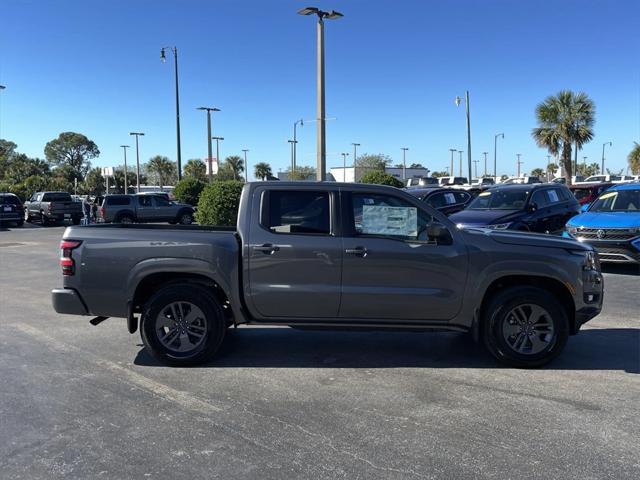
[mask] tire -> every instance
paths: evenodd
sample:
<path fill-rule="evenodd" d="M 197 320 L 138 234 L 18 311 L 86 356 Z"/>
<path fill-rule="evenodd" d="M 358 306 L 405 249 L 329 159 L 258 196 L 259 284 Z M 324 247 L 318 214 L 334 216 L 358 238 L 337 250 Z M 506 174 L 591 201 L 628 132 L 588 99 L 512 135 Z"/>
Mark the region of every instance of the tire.
<path fill-rule="evenodd" d="M 485 346 L 495 358 L 506 365 L 522 368 L 539 367 L 553 360 L 565 347 L 569 333 L 569 322 L 565 311 L 559 301 L 548 291 L 536 287 L 523 286 L 507 288 L 495 295 L 490 301 L 483 313 L 483 335 Z"/>
<path fill-rule="evenodd" d="M 16 227 L 23 227 L 24 223 L 24 220 L 20 220 L 16 221 Z"/>
<path fill-rule="evenodd" d="M 119 216 L 118 216 L 114 223 L 130 224 L 134 223 L 134 220 L 132 216 L 128 214 L 123 214 Z"/>
<path fill-rule="evenodd" d="M 188 212 L 184 212 L 186 213 L 181 213 L 178 218 L 178 223 L 182 225 L 190 225 L 193 223 L 194 217 L 193 219 L 193 214 Z"/>
<path fill-rule="evenodd" d="M 226 327 L 224 314 L 218 302 L 204 287 L 188 284 L 174 284 L 160 289 L 143 307 L 141 330 L 142 341 L 151 354 L 162 363 L 172 366 L 193 366 L 210 359 L 218 350 L 224 338 Z M 182 318 L 187 321 L 183 323 L 173 321 L 174 317 Z M 176 305 L 180 305 L 180 312 L 176 313 Z"/>

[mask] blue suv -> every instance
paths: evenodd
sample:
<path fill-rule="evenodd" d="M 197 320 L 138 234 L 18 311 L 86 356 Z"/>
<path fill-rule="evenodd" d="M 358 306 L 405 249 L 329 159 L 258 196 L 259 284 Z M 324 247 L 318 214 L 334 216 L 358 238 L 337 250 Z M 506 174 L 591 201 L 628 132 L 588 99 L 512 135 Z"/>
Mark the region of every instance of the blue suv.
<path fill-rule="evenodd" d="M 640 263 L 640 183 L 617 185 L 605 191 L 591 204 L 583 208 L 583 213 L 569 220 L 567 224 L 563 235 L 591 244 L 597 251 L 602 262 L 633 263 Z"/>

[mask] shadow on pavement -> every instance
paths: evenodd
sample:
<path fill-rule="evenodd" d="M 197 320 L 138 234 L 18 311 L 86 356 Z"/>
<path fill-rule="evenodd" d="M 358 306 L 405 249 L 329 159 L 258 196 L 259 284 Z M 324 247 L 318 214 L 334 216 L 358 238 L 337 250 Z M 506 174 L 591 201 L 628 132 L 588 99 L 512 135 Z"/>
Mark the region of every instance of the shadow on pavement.
<path fill-rule="evenodd" d="M 437 368 L 504 368 L 487 353 L 482 345 L 476 345 L 469 335 L 454 333 L 353 332 L 303 331 L 287 328 L 241 328 L 236 330 L 230 329 L 220 352 L 215 359 L 199 368 L 251 367 L 264 368 L 406 368 L 410 367 Z M 623 370 L 629 373 L 640 373 L 640 329 L 620 328 L 616 329 L 587 329 L 570 338 L 567 346 L 561 356 L 544 368 L 563 370 Z M 162 366 L 143 348 L 134 360 L 135 365 L 150 366 Z"/>
<path fill-rule="evenodd" d="M 623 275 L 640 276 L 640 264 L 621 264 L 605 263 L 601 265 L 603 273 L 618 274 Z"/>

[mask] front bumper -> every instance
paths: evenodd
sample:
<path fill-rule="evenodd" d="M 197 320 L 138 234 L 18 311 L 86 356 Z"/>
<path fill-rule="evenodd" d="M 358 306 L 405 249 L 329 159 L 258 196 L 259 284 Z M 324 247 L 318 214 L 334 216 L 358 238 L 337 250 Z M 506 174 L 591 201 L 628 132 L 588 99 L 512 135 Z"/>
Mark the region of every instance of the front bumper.
<path fill-rule="evenodd" d="M 51 293 L 52 295 L 52 303 L 56 312 L 61 314 L 84 315 L 88 315 L 89 313 L 82 299 L 77 291 L 67 288 L 60 288 L 58 289 L 53 289 Z"/>
<path fill-rule="evenodd" d="M 636 238 L 625 240 L 597 240 L 591 239 L 582 241 L 593 246 L 597 253 L 601 262 L 624 263 L 640 263 L 640 238 Z"/>

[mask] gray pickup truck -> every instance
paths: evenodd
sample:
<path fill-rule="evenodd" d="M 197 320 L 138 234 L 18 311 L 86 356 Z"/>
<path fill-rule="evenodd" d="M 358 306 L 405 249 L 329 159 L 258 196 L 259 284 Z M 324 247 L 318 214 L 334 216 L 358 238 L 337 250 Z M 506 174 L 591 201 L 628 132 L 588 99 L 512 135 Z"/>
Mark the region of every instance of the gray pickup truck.
<path fill-rule="evenodd" d="M 24 205 L 24 209 L 25 221 L 30 222 L 35 219 L 39 221 L 44 225 L 53 222 L 72 221 L 74 225 L 79 225 L 83 216 L 82 203 L 73 200 L 70 194 L 66 192 L 36 192 L 32 196 Z"/>
<path fill-rule="evenodd" d="M 52 290 L 52 302 L 57 313 L 98 316 L 91 321 L 96 324 L 108 317 L 124 317 L 132 334 L 140 327 L 145 347 L 162 362 L 172 365 L 193 365 L 211 358 L 222 342 L 227 327 L 240 324 L 281 325 L 305 328 L 437 330 L 469 332 L 501 362 L 520 367 L 540 366 L 560 354 L 571 334 L 600 312 L 603 299 L 603 280 L 598 260 L 591 247 L 572 240 L 544 235 L 483 229 L 458 229 L 447 217 L 406 192 L 390 187 L 360 184 L 262 182 L 247 184 L 241 195 L 237 228 L 196 226 L 98 225 L 67 228 L 62 239 L 60 263 L 65 286 Z"/>
<path fill-rule="evenodd" d="M 191 205 L 169 200 L 165 194 L 140 193 L 142 194 L 125 195 L 119 194 L 105 196 L 98 215 L 103 223 L 132 223 L 167 222 L 171 224 L 179 223 L 183 225 L 190 225 L 194 220 L 194 209 Z"/>

